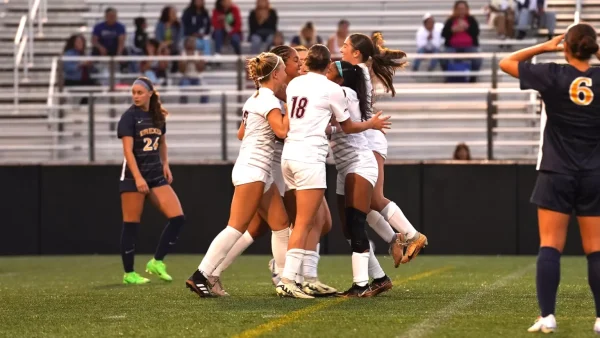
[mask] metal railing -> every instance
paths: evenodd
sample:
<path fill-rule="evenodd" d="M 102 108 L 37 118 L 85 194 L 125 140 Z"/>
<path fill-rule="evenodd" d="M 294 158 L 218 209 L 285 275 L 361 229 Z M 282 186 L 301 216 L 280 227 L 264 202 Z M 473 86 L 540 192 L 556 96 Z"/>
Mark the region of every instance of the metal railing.
<path fill-rule="evenodd" d="M 14 106 L 15 112 L 18 112 L 19 98 L 19 75 L 22 62 L 24 60 L 23 66 L 24 76 L 22 80 L 25 82 L 29 81 L 28 74 L 29 68 L 33 66 L 34 60 L 34 24 L 37 20 L 38 28 L 38 37 L 43 36 L 43 23 L 47 21 L 47 0 L 28 0 L 28 6 L 29 10 L 27 14 L 22 16 L 14 39 Z"/>

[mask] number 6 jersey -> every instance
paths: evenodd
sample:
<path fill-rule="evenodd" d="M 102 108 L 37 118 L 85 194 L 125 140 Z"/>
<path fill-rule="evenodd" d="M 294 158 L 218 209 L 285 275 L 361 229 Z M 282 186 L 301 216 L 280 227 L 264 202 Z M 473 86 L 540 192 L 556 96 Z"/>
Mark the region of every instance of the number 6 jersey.
<path fill-rule="evenodd" d="M 146 181 L 150 181 L 163 177 L 163 172 L 162 165 L 159 153 L 160 141 L 160 137 L 166 133 L 166 123 L 160 128 L 155 127 L 153 123 L 151 113 L 147 112 L 136 106 L 132 105 L 122 116 L 118 124 L 117 138 L 127 137 L 125 136 L 133 137 L 133 152 L 136 162 L 141 174 Z M 124 158 L 124 161 L 121 176 L 121 180 L 126 179 L 133 179 L 133 176 L 128 167 Z"/>
<path fill-rule="evenodd" d="M 328 152 L 328 142 L 325 131 L 333 113 L 339 123 L 350 118 L 343 90 L 340 86 L 328 80 L 325 75 L 309 72 L 308 74 L 294 78 L 288 85 L 286 90 L 289 119 L 289 130 L 283 150 L 282 159 L 310 163 L 324 163 Z"/>
<path fill-rule="evenodd" d="M 519 75 L 521 89 L 532 89 L 540 92 L 545 106 L 546 116 L 542 116 L 541 129 L 540 152 L 538 158 L 538 170 L 547 171 L 570 175 L 580 174 L 587 175 L 591 174 L 600 175 L 600 68 L 592 67 L 583 72 L 568 64 L 545 63 L 533 64 L 526 62 L 519 62 Z"/>

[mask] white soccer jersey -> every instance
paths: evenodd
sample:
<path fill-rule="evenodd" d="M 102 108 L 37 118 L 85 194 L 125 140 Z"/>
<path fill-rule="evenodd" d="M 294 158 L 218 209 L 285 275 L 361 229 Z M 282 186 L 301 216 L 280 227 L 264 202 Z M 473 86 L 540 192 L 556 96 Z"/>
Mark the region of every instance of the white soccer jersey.
<path fill-rule="evenodd" d="M 283 160 L 291 160 L 308 163 L 324 163 L 328 152 L 328 143 L 325 130 L 333 113 L 340 123 L 350 118 L 342 87 L 328 80 L 325 75 L 310 72 L 306 75 L 297 77 L 290 82 L 286 91 L 290 128 L 286 139 L 282 156 Z"/>
<path fill-rule="evenodd" d="M 284 145 L 283 141 L 277 138 L 275 139 L 274 148 L 274 157 L 273 161 L 279 163 L 281 163 L 281 158 L 283 149 L 283 145 Z M 280 108 L 283 116 L 284 115 L 286 114 L 285 106 L 284 108 L 285 102 L 280 100 Z"/>
<path fill-rule="evenodd" d="M 245 125 L 245 131 L 238 157 L 236 161 L 236 165 L 242 165 L 260 168 L 263 171 L 270 176 L 272 163 L 274 156 L 274 149 L 275 135 L 267 119 L 268 114 L 274 109 L 281 109 L 280 100 L 276 98 L 272 90 L 265 88 L 260 88 L 257 97 L 254 95 L 247 100 L 243 107 L 243 122 Z"/>
<path fill-rule="evenodd" d="M 332 135 L 330 143 L 336 167 L 338 171 L 343 171 L 352 164 L 357 164 L 366 158 L 370 159 L 373 155 L 370 148 L 365 132 L 350 134 L 345 134 L 343 131 L 339 131 Z M 345 93 L 351 121 L 361 122 L 361 114 L 359 106 L 359 101 L 355 91 L 347 87 L 342 87 Z"/>

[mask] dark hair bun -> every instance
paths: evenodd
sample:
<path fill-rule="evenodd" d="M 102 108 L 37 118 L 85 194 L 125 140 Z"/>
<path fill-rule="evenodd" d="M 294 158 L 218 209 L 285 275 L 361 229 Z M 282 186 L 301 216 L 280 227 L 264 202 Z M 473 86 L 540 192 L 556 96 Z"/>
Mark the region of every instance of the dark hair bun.
<path fill-rule="evenodd" d="M 584 59 L 588 59 L 590 58 L 597 53 L 599 49 L 599 45 L 594 37 L 589 36 L 585 35 L 587 36 L 583 36 L 577 48 L 577 53 L 580 58 Z"/>

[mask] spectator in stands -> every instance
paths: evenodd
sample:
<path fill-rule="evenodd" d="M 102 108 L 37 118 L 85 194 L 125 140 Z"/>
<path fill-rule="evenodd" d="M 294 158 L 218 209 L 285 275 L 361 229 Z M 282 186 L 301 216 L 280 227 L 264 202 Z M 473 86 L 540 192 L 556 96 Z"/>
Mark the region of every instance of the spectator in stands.
<path fill-rule="evenodd" d="M 291 46 L 293 47 L 301 45 L 309 48 L 315 44 L 323 44 L 321 37 L 317 35 L 314 27 L 312 22 L 307 22 L 303 27 L 300 32 L 300 34 L 294 37 L 291 42 Z"/>
<path fill-rule="evenodd" d="M 217 0 L 212 15 L 212 24 L 214 29 L 215 49 L 217 54 L 221 54 L 222 47 L 226 40 L 230 42 L 236 54 L 241 55 L 241 41 L 242 37 L 241 24 L 241 17 L 239 8 L 229 0 Z"/>
<path fill-rule="evenodd" d="M 90 61 L 66 61 L 63 63 L 64 79 L 64 86 L 92 86 L 97 84 L 92 80 L 90 76 L 92 65 Z M 76 34 L 67 39 L 63 52 L 65 56 L 82 56 L 86 55 L 85 51 L 86 43 L 85 39 L 82 35 Z M 80 102 L 83 104 L 87 104 L 87 98 L 83 98 Z"/>
<path fill-rule="evenodd" d="M 278 19 L 277 13 L 274 9 L 270 7 L 269 0 L 257 0 L 255 9 L 252 10 L 248 18 L 250 31 L 249 40 L 251 43 L 251 52 L 254 56 L 260 53 L 265 45 L 268 46 L 273 43 L 274 36 L 277 31 Z"/>
<path fill-rule="evenodd" d="M 126 31 L 124 25 L 117 21 L 117 13 L 115 9 L 110 7 L 105 10 L 105 21 L 97 24 L 93 29 L 92 42 L 93 47 L 92 54 L 95 55 L 110 56 L 123 55 L 125 44 Z"/>
<path fill-rule="evenodd" d="M 421 54 L 426 53 L 426 54 L 439 53 L 441 52 L 442 38 L 442 32 L 444 25 L 440 23 L 436 23 L 434 19 L 430 13 L 426 13 L 423 18 L 423 24 L 417 31 L 416 35 L 417 53 Z M 438 61 L 437 59 L 431 59 L 429 64 L 428 71 L 432 71 L 436 68 Z M 413 64 L 413 71 L 418 71 L 422 59 L 416 58 Z"/>
<path fill-rule="evenodd" d="M 167 76 L 167 72 L 169 67 L 169 61 L 161 61 L 155 60 L 153 61 L 142 61 L 140 65 L 141 73 L 145 76 L 149 78 L 153 83 L 153 84 L 158 85 L 166 83 Z M 145 55 L 150 56 L 167 55 L 167 56 L 171 53 L 165 46 L 161 46 L 159 42 L 154 39 L 149 39 L 145 49 Z"/>
<path fill-rule="evenodd" d="M 489 12 L 489 23 L 495 28 L 499 39 L 514 38 L 515 12 L 515 5 L 514 0 L 492 0 L 487 8 Z"/>
<path fill-rule="evenodd" d="M 338 22 L 337 30 L 335 34 L 334 34 L 328 39 L 327 46 L 330 51 L 332 55 L 341 55 L 340 50 L 349 34 L 349 29 L 350 25 L 349 21 L 343 19 Z"/>
<path fill-rule="evenodd" d="M 479 53 L 479 25 L 476 19 L 469 14 L 469 7 L 467 2 L 463 0 L 459 0 L 455 2 L 452 16 L 446 20 L 441 36 L 445 38 L 445 51 L 449 53 Z M 470 60 L 470 70 L 475 71 L 479 71 L 482 63 L 482 59 L 476 58 Z M 450 61 L 444 68 L 450 70 L 466 70 L 459 67 L 465 63 Z M 471 77 L 469 82 L 476 82 L 476 77 Z"/>
<path fill-rule="evenodd" d="M 539 27 L 544 27 L 548 29 L 548 40 L 553 38 L 556 26 L 556 17 L 555 13 L 547 11 L 548 1 L 546 0 L 517 0 L 518 14 L 517 35 L 517 39 L 523 39 L 526 35 L 527 31 L 532 25 L 535 19 L 539 21 Z"/>
<path fill-rule="evenodd" d="M 274 36 L 272 43 L 269 45 L 265 51 L 267 52 L 271 50 L 273 48 L 278 46 L 285 45 L 285 39 L 283 34 L 281 31 L 277 31 Z"/>
<path fill-rule="evenodd" d="M 201 85 L 200 73 L 204 71 L 205 67 L 205 61 L 201 60 L 188 60 L 179 62 L 179 70 L 182 76 L 179 85 L 182 86 L 196 86 Z M 196 38 L 192 36 L 185 38 L 184 47 L 182 52 L 182 56 L 196 56 L 200 55 L 196 48 Z M 206 96 L 202 96 L 199 102 L 204 103 L 208 102 L 208 98 Z M 187 103 L 187 97 L 183 96 L 179 99 L 181 103 Z"/>
<path fill-rule="evenodd" d="M 456 160 L 468 161 L 471 160 L 471 155 L 469 147 L 464 143 L 459 143 L 456 147 L 454 152 L 453 159 Z"/>
<path fill-rule="evenodd" d="M 186 38 L 191 36 L 196 38 L 196 49 L 203 50 L 204 55 L 211 55 L 211 48 L 212 41 L 209 39 L 211 30 L 211 23 L 209 15 L 206 9 L 204 0 L 191 0 L 190 4 L 184 11 L 181 19 L 183 27 L 183 33 Z"/>
<path fill-rule="evenodd" d="M 129 44 L 131 48 L 129 49 L 131 50 L 130 54 L 137 55 L 142 55 L 148 40 L 148 35 L 146 31 L 147 27 L 147 23 L 145 17 L 138 17 L 134 19 L 135 31 L 132 42 Z"/>
<path fill-rule="evenodd" d="M 161 47 L 166 47 L 170 51 L 171 55 L 178 55 L 180 50 L 179 46 L 182 34 L 182 30 L 181 25 L 177 17 L 177 13 L 174 7 L 170 6 L 165 6 L 162 11 L 159 20 L 156 25 L 155 32 L 155 39 L 160 43 Z"/>

